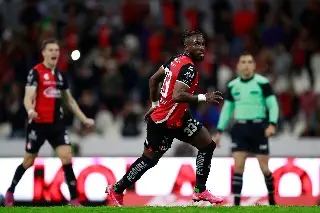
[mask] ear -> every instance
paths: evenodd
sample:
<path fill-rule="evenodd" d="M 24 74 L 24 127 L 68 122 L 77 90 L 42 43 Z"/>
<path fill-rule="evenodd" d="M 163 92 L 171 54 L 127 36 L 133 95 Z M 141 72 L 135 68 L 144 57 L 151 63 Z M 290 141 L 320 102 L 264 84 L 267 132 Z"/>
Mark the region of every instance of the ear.
<path fill-rule="evenodd" d="M 256 63 L 257 62 L 253 61 L 253 69 L 255 72 L 256 68 Z"/>
<path fill-rule="evenodd" d="M 188 47 L 185 43 L 184 45 L 184 50 L 187 51 L 188 51 Z"/>

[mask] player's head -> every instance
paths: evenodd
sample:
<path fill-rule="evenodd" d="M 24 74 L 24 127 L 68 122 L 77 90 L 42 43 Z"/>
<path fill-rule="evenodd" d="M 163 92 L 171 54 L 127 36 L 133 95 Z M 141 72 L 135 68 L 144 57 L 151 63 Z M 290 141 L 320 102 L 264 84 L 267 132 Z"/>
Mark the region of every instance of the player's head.
<path fill-rule="evenodd" d="M 182 35 L 182 44 L 183 42 L 185 52 L 189 53 L 191 55 L 192 59 L 196 61 L 200 61 L 204 59 L 205 47 L 205 41 L 203 36 L 201 32 L 200 31 L 186 30 Z"/>
<path fill-rule="evenodd" d="M 242 77 L 250 77 L 254 74 L 256 66 L 253 56 L 249 52 L 245 52 L 240 55 L 237 66 L 238 71 Z"/>
<path fill-rule="evenodd" d="M 44 62 L 48 64 L 49 66 L 54 67 L 55 67 L 58 61 L 60 53 L 59 45 L 57 40 L 55 39 L 47 39 L 49 40 L 44 40 L 41 47 L 42 51 L 43 59 L 44 57 Z"/>

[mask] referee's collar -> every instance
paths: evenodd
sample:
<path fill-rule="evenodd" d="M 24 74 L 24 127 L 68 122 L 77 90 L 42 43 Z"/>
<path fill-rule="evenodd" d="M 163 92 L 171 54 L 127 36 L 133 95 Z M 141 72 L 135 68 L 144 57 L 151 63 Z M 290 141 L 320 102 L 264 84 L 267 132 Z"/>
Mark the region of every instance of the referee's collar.
<path fill-rule="evenodd" d="M 240 78 L 241 81 L 244 82 L 248 82 L 252 80 L 255 76 L 255 74 L 253 74 L 252 77 L 245 79 L 241 77 Z"/>

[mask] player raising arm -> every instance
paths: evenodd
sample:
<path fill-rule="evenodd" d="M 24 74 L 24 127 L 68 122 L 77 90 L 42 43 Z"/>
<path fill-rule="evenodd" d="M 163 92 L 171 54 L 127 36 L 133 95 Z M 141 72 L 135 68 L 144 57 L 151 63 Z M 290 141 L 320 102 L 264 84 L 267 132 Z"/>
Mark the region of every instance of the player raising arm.
<path fill-rule="evenodd" d="M 64 99 L 71 110 L 88 128 L 94 125 L 94 121 L 85 116 L 72 96 L 70 92 L 67 79 L 63 73 L 56 69 L 56 65 L 59 57 L 59 46 L 57 41 L 53 39 L 43 42 L 42 48 L 43 62 L 36 65 L 29 73 L 25 90 L 24 104 L 28 114 L 29 122 L 27 128 L 26 145 L 24 158 L 22 163 L 16 169 L 11 185 L 8 190 L 5 197 L 5 206 L 13 206 L 14 200 L 13 194 L 17 185 L 25 172 L 29 168 L 33 165 L 35 159 L 38 155 L 39 150 L 46 139 L 56 152 L 62 163 L 66 182 L 70 192 L 70 204 L 76 206 L 80 206 L 78 199 L 76 184 L 76 180 L 72 166 L 72 153 L 71 146 L 63 119 L 63 112 L 62 103 Z"/>
<path fill-rule="evenodd" d="M 245 53 L 240 56 L 237 68 L 241 76 L 233 80 L 228 84 L 228 94 L 219 118 L 218 127 L 219 132 L 214 139 L 219 146 L 222 131 L 227 127 L 227 126 L 234 109 L 236 124 L 233 126 L 231 134 L 232 140 L 232 153 L 235 163 L 234 172 L 232 182 L 232 191 L 234 195 L 234 205 L 240 205 L 240 197 L 243 181 L 243 175 L 245 163 L 248 153 L 253 153 L 257 158 L 264 176 L 269 195 L 269 201 L 270 205 L 274 205 L 274 181 L 268 165 L 269 157 L 269 149 L 268 138 L 274 135 L 279 115 L 279 109 L 277 101 L 268 80 L 255 72 L 255 62 L 252 55 L 248 53 Z M 269 114 L 269 121 L 266 120 L 266 107 L 268 108 Z"/>
<path fill-rule="evenodd" d="M 114 185 L 109 185 L 106 191 L 114 203 L 119 206 L 123 206 L 123 194 L 124 190 L 141 178 L 144 173 L 156 165 L 165 152 L 170 148 L 174 138 L 181 140 L 194 146 L 199 150 L 196 161 L 196 184 L 192 200 L 197 201 L 204 200 L 213 203 L 222 203 L 222 198 L 214 196 L 206 189 L 206 182 L 210 171 L 212 155 L 215 149 L 216 145 L 208 131 L 199 121 L 195 120 L 187 110 L 188 103 L 204 102 L 209 104 L 218 103 L 223 100 L 219 92 L 194 95 L 198 82 L 198 73 L 195 67 L 194 63 L 203 60 L 205 51 L 205 42 L 201 33 L 197 31 L 186 31 L 182 37 L 184 48 L 185 50 L 183 54 L 173 57 L 166 63 L 151 77 L 149 82 L 150 88 L 150 98 L 152 102 L 152 107 L 145 116 L 147 123 L 147 137 L 144 144 L 144 150 L 142 156 L 135 161 L 121 180 Z M 158 87 L 162 80 L 161 95 L 160 101 L 157 99 L 158 93 Z"/>

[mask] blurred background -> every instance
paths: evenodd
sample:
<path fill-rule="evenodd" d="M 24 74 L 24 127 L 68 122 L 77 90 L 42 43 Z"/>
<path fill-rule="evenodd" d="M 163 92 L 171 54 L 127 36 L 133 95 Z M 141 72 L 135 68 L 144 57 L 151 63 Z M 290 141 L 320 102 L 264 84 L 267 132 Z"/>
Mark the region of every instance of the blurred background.
<path fill-rule="evenodd" d="M 26 115 L 22 101 L 27 72 L 41 60 L 40 44 L 43 39 L 54 37 L 58 38 L 61 44 L 61 54 L 58 67 L 68 75 L 72 92 L 85 114 L 96 119 L 97 125 L 94 129 L 86 129 L 69 113 L 66 117 L 72 141 L 79 146 L 79 155 L 101 155 L 104 148 L 107 155 L 140 155 L 145 134 L 145 125 L 142 120 L 144 112 L 149 108 L 149 99 L 148 78 L 171 56 L 181 52 L 180 37 L 181 32 L 186 29 L 199 29 L 204 33 L 207 43 L 207 53 L 205 59 L 198 67 L 201 74 L 198 92 L 217 90 L 224 92 L 228 81 L 237 75 L 235 67 L 239 54 L 245 50 L 252 52 L 256 58 L 258 72 L 269 78 L 277 95 L 281 110 L 278 134 L 278 138 L 284 135 L 291 136 L 293 140 L 320 136 L 320 102 L 318 96 L 320 89 L 320 28 L 316 25 L 320 20 L 320 2 L 316 0 L 163 0 L 60 0 L 2 0 L 0 18 L 0 143 L 13 144 L 19 141 L 23 144 Z M 217 123 L 221 106 L 201 105 L 191 107 L 194 116 L 202 121 L 213 134 Z M 189 156 L 194 153 L 183 145 L 175 154 Z M 94 148 L 91 144 L 101 142 L 101 147 L 87 153 L 85 147 Z M 127 153 L 123 143 L 131 144 L 134 150 Z M 228 145 L 224 151 L 227 155 Z"/>
<path fill-rule="evenodd" d="M 146 133 L 143 115 L 150 106 L 149 98 L 148 79 L 171 56 L 181 52 L 180 35 L 185 29 L 200 29 L 206 37 L 206 53 L 205 60 L 197 65 L 201 76 L 198 92 L 217 90 L 224 92 L 228 81 L 237 76 L 235 68 L 239 54 L 246 49 L 255 55 L 257 66 L 257 71 L 269 79 L 277 95 L 280 108 L 280 116 L 278 134 L 271 141 L 271 157 L 318 157 L 320 153 L 320 54 L 320 0 L 314 0 L 0 0 L 0 157 L 20 157 L 24 154 L 26 114 L 23 105 L 24 86 L 29 70 L 41 60 L 40 44 L 43 39 L 54 37 L 59 38 L 61 54 L 58 67 L 68 75 L 72 93 L 87 116 L 96 119 L 97 126 L 92 129 L 85 129 L 80 122 L 69 113 L 65 116 L 76 156 L 121 157 L 135 157 L 141 154 Z M 192 113 L 214 134 L 218 120 L 221 106 L 207 105 L 191 106 Z M 196 155 L 196 151 L 187 145 L 176 142 L 166 156 L 192 157 Z M 230 138 L 227 130 L 222 141 L 222 148 L 218 149 L 215 156 L 222 157 L 230 156 Z M 55 155 L 47 143 L 41 150 L 40 155 L 48 157 Z M 313 190 L 319 191 L 319 184 Z"/>

